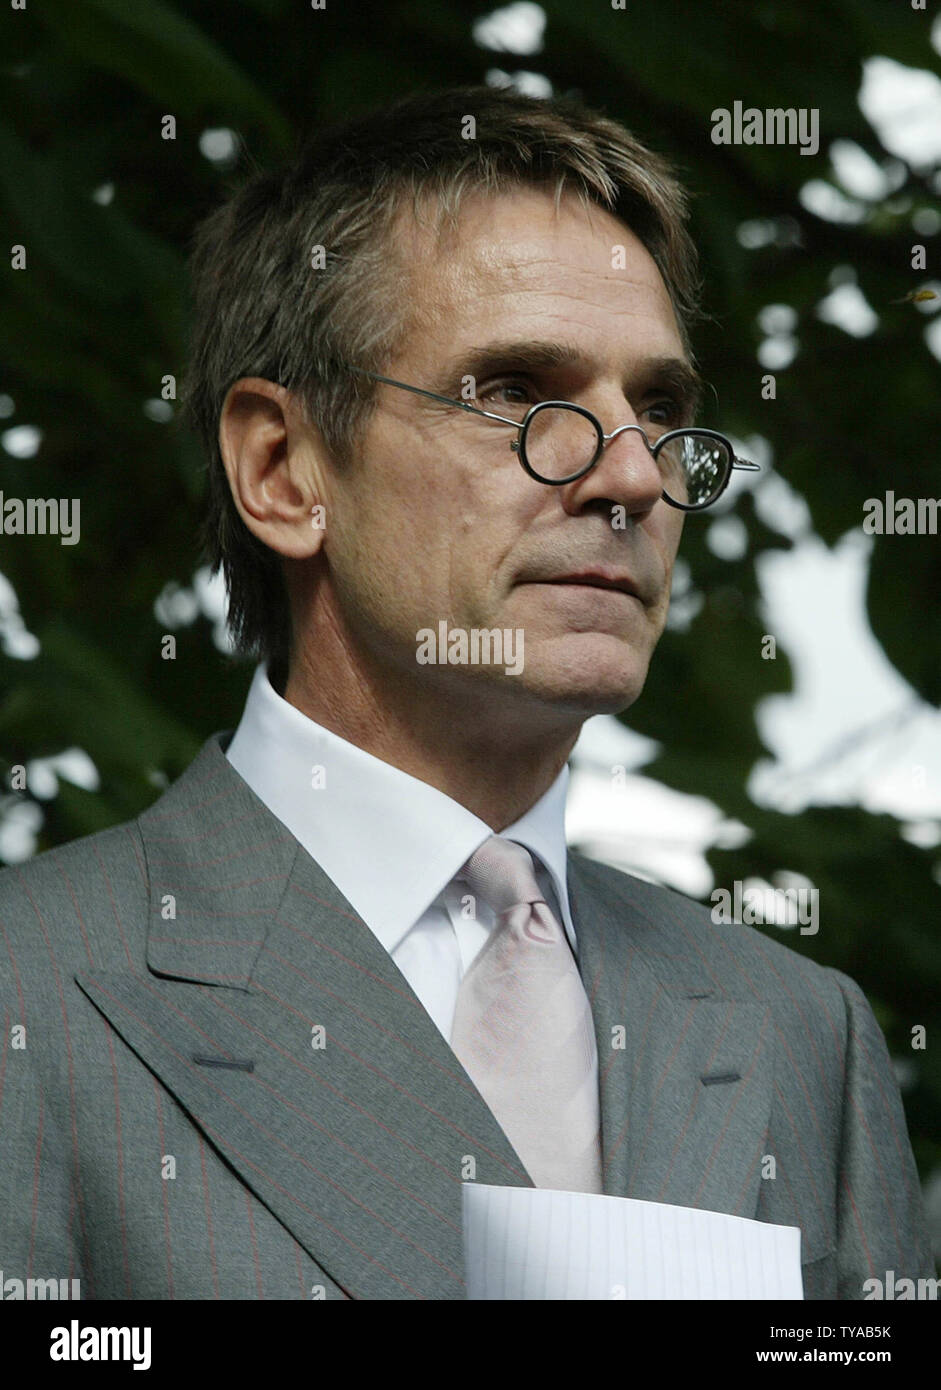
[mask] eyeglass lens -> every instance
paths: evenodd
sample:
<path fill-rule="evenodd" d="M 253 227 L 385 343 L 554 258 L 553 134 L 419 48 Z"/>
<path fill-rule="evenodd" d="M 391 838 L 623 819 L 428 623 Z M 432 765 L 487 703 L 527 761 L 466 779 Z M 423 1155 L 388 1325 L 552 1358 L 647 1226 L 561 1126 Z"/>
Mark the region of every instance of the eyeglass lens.
<path fill-rule="evenodd" d="M 594 457 L 599 447 L 599 434 L 591 420 L 577 411 L 560 405 L 546 407 L 534 413 L 525 432 L 523 447 L 526 462 L 532 471 L 548 482 L 559 482 L 579 473 Z M 703 506 L 720 493 L 728 476 L 732 458 L 726 446 L 718 439 L 691 431 L 659 446 L 651 441 L 662 476 L 664 491 L 671 500 L 686 506 Z"/>

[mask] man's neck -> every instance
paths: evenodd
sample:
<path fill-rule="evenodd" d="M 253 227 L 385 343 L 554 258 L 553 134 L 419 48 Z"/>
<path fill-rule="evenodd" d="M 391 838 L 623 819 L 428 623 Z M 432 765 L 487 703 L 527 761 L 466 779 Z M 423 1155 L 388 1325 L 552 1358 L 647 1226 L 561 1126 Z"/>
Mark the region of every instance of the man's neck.
<path fill-rule="evenodd" d="M 343 670 L 325 673 L 320 662 L 309 664 L 302 659 L 291 663 L 282 697 L 309 718 L 368 753 L 447 794 L 499 833 L 518 819 L 548 790 L 565 764 L 578 735 L 578 726 L 568 721 L 564 728 L 539 732 L 531 716 L 520 710 L 519 718 L 504 717 L 488 704 L 489 690 L 470 706 L 442 697 L 441 690 L 416 689 L 406 683 L 383 680 L 381 690 L 359 670 L 354 680 Z"/>

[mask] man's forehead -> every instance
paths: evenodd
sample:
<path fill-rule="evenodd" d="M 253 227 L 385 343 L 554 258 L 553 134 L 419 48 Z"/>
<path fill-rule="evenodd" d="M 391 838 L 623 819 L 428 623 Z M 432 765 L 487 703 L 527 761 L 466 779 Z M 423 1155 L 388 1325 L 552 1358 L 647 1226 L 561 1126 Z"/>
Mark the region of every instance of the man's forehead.
<path fill-rule="evenodd" d="M 422 220 L 408 230 L 412 309 L 416 325 L 445 327 L 454 335 L 465 325 L 475 331 L 505 314 L 512 314 L 521 328 L 527 320 L 554 319 L 560 329 L 568 319 L 572 325 L 639 316 L 662 337 L 663 347 L 680 342 L 670 297 L 654 260 L 631 228 L 604 209 L 566 193 L 557 201 L 550 191 L 524 187 L 505 193 L 468 195 L 455 218 L 437 228 Z"/>

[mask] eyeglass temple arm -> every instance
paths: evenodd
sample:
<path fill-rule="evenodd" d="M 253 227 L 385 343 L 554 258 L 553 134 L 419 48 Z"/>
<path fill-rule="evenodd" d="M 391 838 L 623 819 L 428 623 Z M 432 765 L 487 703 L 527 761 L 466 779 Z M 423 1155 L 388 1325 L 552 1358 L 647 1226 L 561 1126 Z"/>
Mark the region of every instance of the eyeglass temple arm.
<path fill-rule="evenodd" d="M 732 468 L 747 471 L 761 471 L 760 465 L 738 457 L 733 458 Z"/>
<path fill-rule="evenodd" d="M 362 374 L 376 381 L 395 386 L 443 403 L 448 404 L 469 412 L 512 426 L 518 430 L 521 426 L 521 422 L 472 406 L 463 401 L 400 382 L 355 366 L 348 366 L 348 370 Z"/>

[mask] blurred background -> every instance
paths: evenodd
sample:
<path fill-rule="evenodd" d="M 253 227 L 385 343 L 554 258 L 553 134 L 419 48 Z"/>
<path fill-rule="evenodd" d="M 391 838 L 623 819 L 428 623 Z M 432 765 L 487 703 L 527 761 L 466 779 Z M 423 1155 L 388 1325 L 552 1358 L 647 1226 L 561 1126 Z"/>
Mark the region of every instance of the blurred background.
<path fill-rule="evenodd" d="M 763 472 L 739 475 L 715 512 L 687 520 L 669 622 L 642 698 L 625 719 L 590 719 L 574 754 L 568 837 L 582 851 L 709 901 L 715 888 L 818 889 L 819 933 L 774 919 L 754 928 L 854 977 L 867 993 L 890 1045 L 941 1256 L 941 545 L 938 535 L 869 535 L 863 527 L 867 499 L 941 497 L 938 388 L 941 336 L 941 10 L 900 0 L 659 0 L 475 4 L 285 0 L 44 0 L 0 19 L 0 219 L 7 269 L 0 281 L 0 494 L 80 500 L 81 542 L 0 533 L 0 862 L 10 863 L 137 814 L 186 766 L 212 731 L 235 726 L 252 671 L 228 653 L 224 593 L 198 549 L 205 463 L 175 421 L 188 341 L 185 259 L 194 224 L 241 175 L 288 155 L 298 131 L 420 88 L 484 80 L 535 94 L 572 93 L 605 110 L 674 161 L 693 196 L 692 231 L 702 253 L 707 315 L 695 343 L 711 391 L 702 423 L 724 429 Z M 713 144 L 713 110 L 749 107 L 819 109 L 820 151 L 803 156 L 797 146 Z"/>

